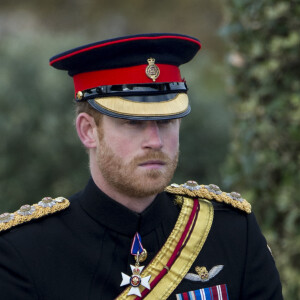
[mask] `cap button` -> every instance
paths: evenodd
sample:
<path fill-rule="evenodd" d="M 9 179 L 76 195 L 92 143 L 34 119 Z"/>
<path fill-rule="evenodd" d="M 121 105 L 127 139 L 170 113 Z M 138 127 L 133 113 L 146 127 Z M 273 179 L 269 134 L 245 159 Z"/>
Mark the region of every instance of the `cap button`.
<path fill-rule="evenodd" d="M 82 91 L 78 91 L 76 95 L 77 100 L 82 100 L 82 99 L 84 95 Z"/>

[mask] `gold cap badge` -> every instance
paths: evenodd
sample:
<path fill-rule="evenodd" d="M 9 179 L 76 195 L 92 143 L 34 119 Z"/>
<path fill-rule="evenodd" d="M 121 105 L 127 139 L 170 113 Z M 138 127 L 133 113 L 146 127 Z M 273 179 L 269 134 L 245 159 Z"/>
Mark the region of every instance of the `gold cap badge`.
<path fill-rule="evenodd" d="M 155 64 L 155 59 L 153 58 L 149 58 L 148 60 L 147 58 L 148 65 L 145 70 L 147 77 L 148 77 L 154 81 L 152 82 L 155 82 L 157 78 L 158 78 L 160 74 L 160 70 L 158 66 L 156 65 Z"/>

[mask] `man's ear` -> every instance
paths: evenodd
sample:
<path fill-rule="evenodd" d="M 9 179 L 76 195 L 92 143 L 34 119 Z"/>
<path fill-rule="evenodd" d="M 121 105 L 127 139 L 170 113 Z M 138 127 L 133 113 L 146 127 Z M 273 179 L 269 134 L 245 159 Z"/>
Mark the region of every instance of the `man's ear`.
<path fill-rule="evenodd" d="M 77 133 L 83 145 L 88 149 L 95 148 L 97 144 L 97 127 L 96 125 L 93 117 L 86 113 L 81 113 L 77 116 L 76 121 L 76 127 Z"/>

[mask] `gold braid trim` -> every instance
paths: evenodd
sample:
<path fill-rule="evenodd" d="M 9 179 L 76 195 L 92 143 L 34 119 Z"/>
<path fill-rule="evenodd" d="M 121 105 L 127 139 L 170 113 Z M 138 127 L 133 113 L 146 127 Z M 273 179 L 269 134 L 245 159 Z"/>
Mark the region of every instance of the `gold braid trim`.
<path fill-rule="evenodd" d="M 200 207 L 198 215 L 199 216 L 195 216 L 194 223 L 194 227 L 190 229 L 191 234 L 176 260 L 170 268 L 169 272 L 164 276 L 150 292 L 145 298 L 145 300 L 163 300 L 168 299 L 171 294 L 180 283 L 188 272 L 194 262 L 197 258 L 206 240 L 211 228 L 213 222 L 214 214 L 214 210 L 212 205 L 210 201 L 199 199 L 199 203 Z M 186 202 L 186 198 L 184 198 L 184 202 Z"/>
<path fill-rule="evenodd" d="M 23 205 L 20 209 L 13 213 L 5 213 L 0 216 L 0 232 L 7 230 L 13 227 L 30 221 L 36 219 L 55 213 L 62 210 L 66 209 L 70 204 L 69 200 L 62 197 L 60 197 L 53 199 L 49 197 L 45 197 L 37 204 L 33 204 L 32 206 L 28 205 Z M 48 204 L 50 206 L 45 206 Z"/>
<path fill-rule="evenodd" d="M 175 225 L 171 233 L 166 242 L 163 246 L 158 253 L 146 268 L 142 271 L 143 277 L 151 274 L 150 284 L 154 279 L 160 272 L 162 270 L 169 260 L 184 231 L 193 207 L 193 200 L 186 198 L 183 206 L 182 204 L 181 210 Z M 137 297 L 134 295 L 127 295 L 131 288 L 132 287 L 128 286 L 115 300 L 133 300 Z M 141 293 L 145 288 L 142 286 L 140 286 Z"/>
<path fill-rule="evenodd" d="M 177 184 L 173 184 L 165 188 L 165 191 L 172 194 L 183 196 L 202 198 L 209 200 L 214 200 L 228 204 L 249 214 L 251 213 L 251 204 L 241 197 L 241 195 L 235 192 L 228 193 L 222 192 L 218 186 L 212 184 L 208 185 L 198 185 L 198 183 L 194 181 L 188 181 L 184 184 L 179 185 Z M 179 205 L 181 201 L 180 198 L 182 197 L 176 197 L 176 201 Z"/>
<path fill-rule="evenodd" d="M 171 233 L 166 242 L 146 268 L 142 272 L 142 277 L 151 275 L 150 285 L 165 267 L 168 271 L 150 291 L 148 295 L 138 299 L 157 300 L 166 300 L 174 290 L 177 287 L 193 264 L 204 244 L 212 225 L 214 213 L 213 206 L 209 201 L 200 199 L 199 204 L 200 208 L 198 214 L 194 218 L 194 225 L 189 228 L 190 232 L 186 238 L 186 241 L 179 252 L 180 253 L 170 268 L 166 267 L 186 227 L 194 205 L 194 200 L 187 197 L 180 197 L 184 199 L 179 216 Z M 131 288 L 129 285 L 115 300 L 133 300 L 138 298 L 137 296 L 132 294 L 128 295 Z M 142 293 L 145 288 L 140 286 L 140 292 Z"/>

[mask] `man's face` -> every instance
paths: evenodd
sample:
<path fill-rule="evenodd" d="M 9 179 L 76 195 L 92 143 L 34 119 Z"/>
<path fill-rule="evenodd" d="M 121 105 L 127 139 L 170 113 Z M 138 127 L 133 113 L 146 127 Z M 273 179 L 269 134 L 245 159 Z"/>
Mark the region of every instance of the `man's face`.
<path fill-rule="evenodd" d="M 177 165 L 179 144 L 179 136 L 180 120 L 176 119 L 172 120 L 158 121 L 135 121 L 113 118 L 104 115 L 98 128 L 97 162 L 98 166 L 106 185 L 110 188 L 131 197 L 145 197 L 157 194 L 165 188 L 172 178 Z"/>

